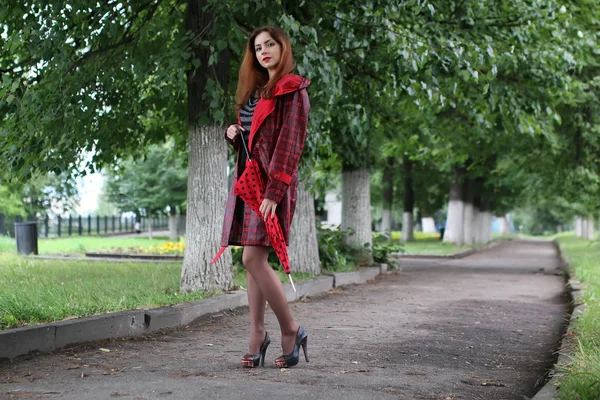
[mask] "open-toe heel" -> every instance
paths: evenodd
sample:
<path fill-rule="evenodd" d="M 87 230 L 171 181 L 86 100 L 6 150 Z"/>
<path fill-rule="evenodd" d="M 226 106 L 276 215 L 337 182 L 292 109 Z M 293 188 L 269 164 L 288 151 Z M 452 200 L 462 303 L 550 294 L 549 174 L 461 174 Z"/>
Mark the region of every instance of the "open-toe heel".
<path fill-rule="evenodd" d="M 304 354 L 306 362 L 309 362 L 308 356 L 307 343 L 308 333 L 301 327 L 299 327 L 296 336 L 294 347 L 292 353 L 285 355 L 280 356 L 274 363 L 279 367 L 291 367 L 296 365 L 299 363 L 300 353 L 300 346 L 302 347 Z"/>
<path fill-rule="evenodd" d="M 248 354 L 244 355 L 241 360 L 241 366 L 248 368 L 254 368 L 259 366 L 264 366 L 264 362 L 267 349 L 270 343 L 270 336 L 266 332 L 265 338 L 260 348 L 259 354 L 254 355 Z"/>

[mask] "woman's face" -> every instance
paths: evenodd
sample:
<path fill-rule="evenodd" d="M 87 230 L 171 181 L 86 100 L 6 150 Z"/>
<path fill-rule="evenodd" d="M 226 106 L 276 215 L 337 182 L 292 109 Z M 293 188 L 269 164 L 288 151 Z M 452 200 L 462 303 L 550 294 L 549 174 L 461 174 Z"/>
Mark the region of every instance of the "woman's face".
<path fill-rule="evenodd" d="M 265 31 L 263 31 L 256 36 L 254 43 L 256 57 L 262 67 L 266 68 L 268 70 L 273 72 L 279 63 L 281 55 L 281 45 L 273 39 L 269 33 Z"/>

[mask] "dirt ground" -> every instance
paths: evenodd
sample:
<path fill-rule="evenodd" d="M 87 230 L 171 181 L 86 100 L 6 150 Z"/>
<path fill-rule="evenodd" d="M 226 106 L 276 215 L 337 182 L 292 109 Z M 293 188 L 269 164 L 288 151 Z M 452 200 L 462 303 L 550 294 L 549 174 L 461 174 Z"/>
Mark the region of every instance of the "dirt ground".
<path fill-rule="evenodd" d="M 552 243 L 512 241 L 460 260 L 402 260 L 403 271 L 381 277 L 371 283 L 334 290 L 325 295 L 290 304 L 294 315 L 309 333 L 308 346 L 310 361 L 286 370 L 277 369 L 271 362 L 281 353 L 277 323 L 272 312 L 267 311 L 267 326 L 272 338 L 265 368 L 242 369 L 238 362 L 246 349 L 247 309 L 241 309 L 202 320 L 188 326 L 141 338 L 101 342 L 43 355 L 32 355 L 0 363 L 0 399 L 48 398 L 79 399 L 224 399 L 272 397 L 298 399 L 469 399 L 527 399 L 535 394 L 555 359 L 555 352 L 566 322 L 567 300 L 556 251 Z"/>

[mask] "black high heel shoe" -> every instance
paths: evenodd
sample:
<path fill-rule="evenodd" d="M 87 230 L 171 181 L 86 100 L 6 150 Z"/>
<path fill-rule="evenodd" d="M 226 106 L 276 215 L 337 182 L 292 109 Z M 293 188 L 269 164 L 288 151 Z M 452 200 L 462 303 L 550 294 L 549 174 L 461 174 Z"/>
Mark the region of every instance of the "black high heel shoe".
<path fill-rule="evenodd" d="M 260 349 L 259 354 L 253 355 L 247 354 L 242 357 L 241 361 L 242 367 L 253 368 L 260 366 L 264 366 L 264 363 L 266 352 L 271 340 L 267 332 L 266 332 L 264 341 L 261 345 Z"/>
<path fill-rule="evenodd" d="M 296 336 L 294 347 L 292 353 L 285 355 L 280 356 L 279 358 L 275 360 L 275 364 L 281 368 L 291 367 L 297 365 L 299 361 L 300 356 L 299 352 L 300 350 L 300 346 L 302 346 L 306 362 L 309 362 L 307 348 L 307 341 L 308 335 L 306 331 L 301 327 L 299 327 Z"/>

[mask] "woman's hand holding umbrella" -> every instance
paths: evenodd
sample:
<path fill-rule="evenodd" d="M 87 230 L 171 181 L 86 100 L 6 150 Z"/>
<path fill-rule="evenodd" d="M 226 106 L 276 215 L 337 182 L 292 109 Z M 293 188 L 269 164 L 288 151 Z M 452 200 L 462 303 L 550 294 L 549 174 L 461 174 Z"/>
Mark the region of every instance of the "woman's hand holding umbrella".
<path fill-rule="evenodd" d="M 265 198 L 262 202 L 260 206 L 259 210 L 264 220 L 266 221 L 270 213 L 270 218 L 272 219 L 275 215 L 277 204 L 275 201 Z"/>

